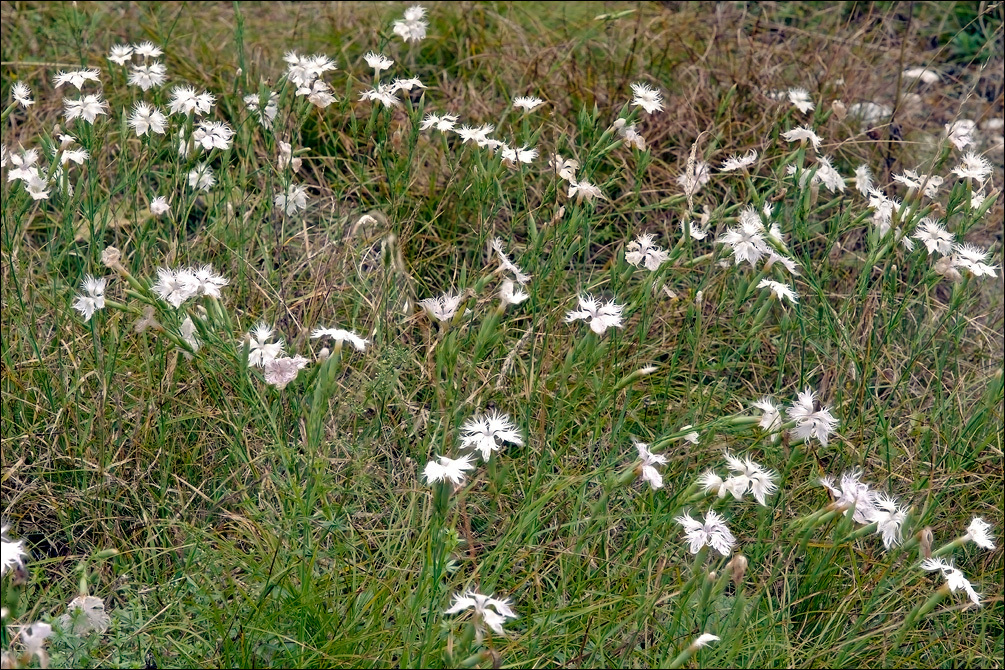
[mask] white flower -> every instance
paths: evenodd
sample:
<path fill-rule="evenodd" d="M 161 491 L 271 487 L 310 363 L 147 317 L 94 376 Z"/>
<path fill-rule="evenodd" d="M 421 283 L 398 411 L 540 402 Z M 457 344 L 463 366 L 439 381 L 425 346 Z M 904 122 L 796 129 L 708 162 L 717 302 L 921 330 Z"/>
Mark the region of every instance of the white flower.
<path fill-rule="evenodd" d="M 940 571 L 946 580 L 946 584 L 952 593 L 962 589 L 967 594 L 971 601 L 979 607 L 981 595 L 976 592 L 969 581 L 961 571 L 953 566 L 952 562 L 941 558 L 927 558 L 920 563 L 923 570 L 930 571 Z"/>
<path fill-rule="evenodd" d="M 962 151 L 966 146 L 975 142 L 974 134 L 976 130 L 976 123 L 968 119 L 961 119 L 945 125 L 946 132 L 948 140 L 956 147 L 956 149 Z"/>
<path fill-rule="evenodd" d="M 773 471 L 764 468 L 749 458 L 741 460 L 727 452 L 724 454 L 728 467 L 735 475 L 737 490 L 729 491 L 739 500 L 749 487 L 749 489 L 759 504 L 766 507 L 766 496 L 770 495 L 777 490 L 777 486 L 774 482 L 777 476 Z M 739 485 L 740 481 L 745 484 L 741 489 Z"/>
<path fill-rule="evenodd" d="M 507 442 L 519 446 L 524 444 L 516 425 L 512 423 L 508 416 L 497 411 L 492 411 L 484 415 L 476 415 L 466 421 L 461 428 L 463 435 L 461 448 L 471 448 L 480 452 L 482 459 L 488 462 L 492 451 L 499 451 L 502 447 L 501 442 Z"/>
<path fill-rule="evenodd" d="M 663 487 L 663 480 L 661 475 L 655 466 L 658 465 L 666 465 L 668 461 L 664 455 L 658 455 L 651 452 L 648 444 L 639 442 L 634 442 L 635 447 L 642 462 L 637 469 L 643 481 L 648 482 L 652 490 L 656 490 Z"/>
<path fill-rule="evenodd" d="M 939 74 L 935 71 L 924 67 L 914 67 L 903 71 L 903 77 L 918 80 L 925 84 L 930 84 L 939 82 L 941 78 Z"/>
<path fill-rule="evenodd" d="M 480 147 L 494 147 L 500 144 L 497 140 L 490 139 L 488 136 L 496 128 L 491 124 L 484 124 L 476 129 L 467 125 L 463 125 L 454 131 L 462 138 L 462 145 L 472 140 Z"/>
<path fill-rule="evenodd" d="M 261 107 L 261 100 L 259 94 L 251 94 L 244 96 L 243 100 L 249 111 L 257 115 L 260 123 L 265 128 L 270 129 L 274 120 L 278 113 L 278 108 L 279 96 L 277 92 L 268 92 L 268 96 L 263 110 Z"/>
<path fill-rule="evenodd" d="M 692 431 L 683 435 L 681 439 L 695 445 L 699 444 L 700 440 L 700 434 L 696 431 Z M 684 431 L 693 427 L 690 423 L 681 427 L 680 431 Z"/>
<path fill-rule="evenodd" d="M 954 236 L 940 225 L 938 222 L 926 217 L 921 221 L 912 237 L 924 243 L 927 249 L 929 255 L 937 251 L 944 256 L 949 255 L 952 250 Z"/>
<path fill-rule="evenodd" d="M 200 347 L 200 342 L 196 334 L 196 328 L 194 323 L 190 316 L 186 316 L 179 329 L 179 332 L 183 341 L 188 344 L 191 349 L 191 353 L 182 349 L 182 352 L 187 359 L 191 360 L 193 353 L 198 351 Z"/>
<path fill-rule="evenodd" d="M 820 156 L 818 159 L 818 167 L 814 175 L 815 179 L 820 181 L 831 192 L 842 192 L 846 189 L 843 177 L 832 166 L 828 157 Z"/>
<path fill-rule="evenodd" d="M 518 289 L 514 281 L 505 278 L 501 284 L 499 295 L 501 302 L 505 305 L 516 305 L 521 303 L 529 298 L 529 294 L 522 290 L 522 288 Z"/>
<path fill-rule="evenodd" d="M 901 543 L 901 528 L 906 519 L 906 513 L 894 499 L 882 493 L 876 493 L 873 498 L 873 507 L 867 519 L 870 523 L 877 523 L 877 533 L 881 533 L 884 545 L 888 550 Z"/>
<path fill-rule="evenodd" d="M 76 635 L 82 635 L 92 632 L 103 633 L 108 627 L 110 623 L 110 616 L 106 613 L 103 601 L 99 598 L 87 595 L 81 595 L 74 598 L 67 606 L 67 613 L 60 616 L 58 620 L 61 627 L 66 631 Z"/>
<path fill-rule="evenodd" d="M 463 595 L 457 594 L 453 595 L 453 603 L 445 612 L 445 614 L 455 614 L 471 608 L 475 609 L 475 626 L 480 629 L 482 622 L 499 635 L 504 635 L 503 625 L 506 619 L 518 617 L 509 605 L 507 600 L 500 600 L 471 591 L 469 591 Z"/>
<path fill-rule="evenodd" d="M 990 532 L 992 526 L 980 517 L 974 517 L 967 528 L 966 539 L 972 541 L 981 548 L 989 550 L 994 550 L 995 546 L 993 542 L 993 538 Z"/>
<path fill-rule="evenodd" d="M 395 91 L 390 85 L 379 84 L 373 88 L 362 92 L 360 97 L 360 101 L 367 100 L 380 102 L 385 108 L 389 108 L 400 105 L 401 101 L 398 97 L 394 95 Z"/>
<path fill-rule="evenodd" d="M 326 336 L 333 338 L 339 347 L 347 341 L 357 350 L 361 352 L 365 350 L 368 340 L 362 338 L 350 331 L 334 328 L 326 328 L 318 327 L 312 333 L 311 338 L 315 339 Z"/>
<path fill-rule="evenodd" d="M 769 249 L 764 238 L 764 227 L 756 211 L 748 207 L 742 211 L 739 220 L 739 226 L 730 229 L 718 239 L 718 243 L 730 246 L 734 257 L 734 264 L 739 264 L 745 260 L 753 266 L 759 261 L 762 255 L 768 253 Z"/>
<path fill-rule="evenodd" d="M 85 322 L 89 321 L 95 311 L 105 308 L 104 292 L 106 285 L 106 278 L 95 278 L 90 275 L 86 275 L 82 283 L 83 294 L 77 296 L 72 308 L 80 312 L 84 318 Z"/>
<path fill-rule="evenodd" d="M 294 173 L 298 172 L 302 164 L 302 158 L 293 156 L 293 150 L 291 144 L 280 140 L 278 143 L 279 152 L 277 158 L 277 166 L 279 170 L 284 170 L 288 167 L 291 167 Z"/>
<path fill-rule="evenodd" d="M 622 328 L 622 311 L 625 306 L 615 304 L 613 300 L 603 303 L 588 294 L 578 296 L 579 309 L 569 311 L 566 316 L 565 323 L 570 323 L 576 320 L 588 320 L 591 330 L 599 335 L 603 334 L 606 330 L 612 327 Z"/>
<path fill-rule="evenodd" d="M 300 370 L 310 363 L 306 358 L 299 356 L 291 357 L 275 358 L 264 363 L 264 378 L 267 383 L 276 387 L 281 390 L 290 382 L 296 378 Z"/>
<path fill-rule="evenodd" d="M 814 109 L 814 103 L 811 101 L 809 93 L 805 89 L 799 88 L 794 88 L 788 90 L 788 98 L 791 104 L 797 108 L 802 113 L 808 113 Z"/>
<path fill-rule="evenodd" d="M 195 269 L 190 270 L 192 281 L 194 296 L 200 296 L 204 295 L 218 299 L 222 298 L 220 289 L 229 284 L 229 280 L 215 273 L 211 265 L 207 264 Z"/>
<path fill-rule="evenodd" d="M 248 334 L 249 342 L 249 354 L 248 363 L 249 367 L 263 367 L 268 362 L 278 357 L 283 352 L 284 344 L 282 338 L 272 344 L 268 342 L 273 333 L 273 329 L 264 323 L 259 323 L 253 331 Z"/>
<path fill-rule="evenodd" d="M 698 483 L 706 494 L 712 494 L 716 495 L 720 498 L 724 498 L 727 491 L 724 481 L 713 470 L 709 469 L 699 478 Z"/>
<path fill-rule="evenodd" d="M 678 176 L 676 180 L 687 197 L 691 197 L 699 191 L 703 185 L 710 181 L 710 169 L 708 164 L 702 161 L 696 161 L 692 164 L 689 164 L 688 169 L 682 174 Z"/>
<path fill-rule="evenodd" d="M 709 546 L 724 556 L 729 555 L 736 540 L 725 524 L 725 519 L 713 510 L 709 510 L 703 523 L 692 518 L 688 512 L 674 520 L 683 526 L 688 543 L 690 552 L 696 555 L 704 546 Z"/>
<path fill-rule="evenodd" d="M 780 407 L 776 405 L 770 397 L 766 396 L 760 400 L 753 403 L 753 407 L 761 410 L 762 414 L 758 426 L 767 432 L 773 433 L 781 427 L 782 421 L 779 411 Z"/>
<path fill-rule="evenodd" d="M 518 149 L 513 149 L 507 146 L 503 146 L 501 152 L 501 157 L 504 162 L 511 166 L 515 165 L 517 162 L 530 164 L 537 157 L 538 153 L 537 149 L 532 149 L 525 146 Z"/>
<path fill-rule="evenodd" d="M 536 97 L 531 96 L 527 97 L 516 97 L 513 101 L 513 107 L 525 109 L 528 112 L 533 110 L 545 102 L 541 99 Z"/>
<path fill-rule="evenodd" d="M 663 107 L 661 93 L 658 89 L 652 88 L 646 84 L 641 82 L 631 84 L 633 95 L 632 106 L 640 106 L 647 112 L 651 114 L 658 111 L 662 111 Z"/>
<path fill-rule="evenodd" d="M 792 288 L 785 284 L 773 280 L 763 279 L 758 283 L 757 288 L 768 288 L 770 291 L 780 302 L 786 299 L 793 305 L 798 302 L 798 296 Z"/>
<path fill-rule="evenodd" d="M 143 59 L 160 57 L 164 52 L 159 47 L 148 41 L 144 42 L 133 46 L 133 52 L 137 55 L 145 58 Z"/>
<path fill-rule="evenodd" d="M 963 179 L 975 179 L 982 183 L 989 177 L 992 171 L 991 163 L 983 157 L 973 152 L 968 152 L 962 160 L 962 163 L 952 170 L 952 173 Z"/>
<path fill-rule="evenodd" d="M 327 71 L 337 69 L 334 61 L 323 55 L 301 56 L 294 52 L 286 52 L 284 59 L 288 66 L 287 79 L 300 88 L 311 85 L 313 81 Z"/>
<path fill-rule="evenodd" d="M 5 576 L 9 570 L 16 567 L 23 571 L 24 569 L 24 560 L 28 555 L 24 550 L 24 540 L 13 541 L 9 540 L 6 535 L 7 528 L 3 527 L 3 532 L 0 536 L 0 577 Z"/>
<path fill-rule="evenodd" d="M 199 165 L 188 173 L 188 182 L 190 187 L 208 191 L 215 185 L 216 181 L 211 168 L 204 163 Z"/>
<path fill-rule="evenodd" d="M 52 633 L 52 628 L 50 624 L 38 621 L 24 628 L 23 627 L 20 639 L 25 649 L 25 655 L 30 658 L 38 656 L 40 668 L 47 668 L 49 664 L 49 657 L 44 647 L 46 640 Z"/>
<path fill-rule="evenodd" d="M 578 170 L 580 166 L 579 162 L 571 159 L 563 159 L 562 155 L 555 154 L 549 160 L 549 167 L 555 170 L 556 174 L 562 179 L 572 184 L 576 182 L 575 175 L 576 170 Z"/>
<path fill-rule="evenodd" d="M 53 83 L 55 88 L 59 88 L 63 85 L 68 83 L 80 90 L 87 80 L 98 82 L 100 73 L 99 69 L 86 69 L 77 71 L 65 72 L 60 71 L 53 77 Z"/>
<path fill-rule="evenodd" d="M 438 115 L 430 113 L 423 120 L 419 129 L 421 131 L 433 128 L 441 132 L 453 130 L 455 125 L 458 120 L 457 116 L 448 114 Z"/>
<path fill-rule="evenodd" d="M 394 34 L 398 35 L 406 42 L 416 42 L 420 41 L 426 37 L 426 32 L 429 25 L 424 19 L 426 9 L 418 4 L 407 9 L 404 14 L 404 20 L 398 20 L 394 22 L 393 27 Z"/>
<path fill-rule="evenodd" d="M 27 108 L 34 104 L 34 100 L 31 99 L 31 90 L 23 81 L 17 81 L 12 87 L 11 92 L 14 99 L 22 108 Z"/>
<path fill-rule="evenodd" d="M 474 469 L 473 454 L 468 454 L 458 459 L 452 459 L 442 456 L 437 456 L 437 460 L 430 460 L 424 468 L 423 475 L 429 484 L 448 480 L 456 486 L 460 486 L 464 483 L 466 471 Z"/>
<path fill-rule="evenodd" d="M 968 243 L 964 243 L 954 245 L 954 253 L 952 257 L 952 266 L 955 268 L 962 268 L 966 270 L 976 277 L 987 276 L 996 277 L 997 266 L 990 265 L 986 263 L 990 252 L 984 251 Z"/>
<path fill-rule="evenodd" d="M 394 61 L 379 53 L 369 52 L 364 57 L 364 59 L 370 68 L 374 69 L 375 77 L 379 77 L 381 71 L 389 69 L 394 63 Z"/>
<path fill-rule="evenodd" d="M 654 234 L 643 234 L 628 244 L 625 256 L 626 262 L 636 267 L 643 266 L 651 272 L 656 272 L 662 264 L 668 259 L 669 253 L 660 247 L 652 245 L 655 238 Z"/>
<path fill-rule="evenodd" d="M 300 211 L 306 210 L 307 206 L 307 191 L 306 187 L 294 184 L 291 184 L 286 190 L 275 195 L 274 200 L 275 207 L 284 211 L 287 216 L 294 216 Z"/>
<path fill-rule="evenodd" d="M 745 170 L 757 160 L 758 154 L 756 150 L 751 150 L 741 157 L 734 154 L 729 157 L 722 165 L 720 169 L 722 172 L 726 172 L 738 170 Z"/>
<path fill-rule="evenodd" d="M 804 142 L 808 140 L 812 144 L 814 151 L 818 150 L 821 143 L 821 139 L 812 129 L 805 127 L 798 127 L 781 134 L 782 138 L 790 142 Z"/>
<path fill-rule="evenodd" d="M 137 136 L 144 136 L 148 131 L 159 134 L 165 134 L 167 120 L 164 114 L 154 107 L 145 102 L 139 101 L 135 106 L 133 111 L 128 120 L 128 125 L 136 132 Z"/>
<path fill-rule="evenodd" d="M 194 88 L 189 86 L 176 86 L 171 93 L 171 100 L 169 104 L 169 113 L 174 114 L 186 114 L 194 113 L 197 117 L 208 113 L 215 102 L 215 97 L 205 91 L 201 93 L 197 94 Z"/>
<path fill-rule="evenodd" d="M 693 240 L 702 240 L 707 237 L 709 230 L 707 226 L 697 225 L 693 222 L 682 219 L 679 225 L 682 233 L 688 234 Z M 685 232 L 685 226 L 687 229 Z"/>
<path fill-rule="evenodd" d="M 848 113 L 852 116 L 857 117 L 865 124 L 870 125 L 889 117 L 893 111 L 891 107 L 875 103 L 871 101 L 867 101 L 852 104 L 848 109 Z"/>
<path fill-rule="evenodd" d="M 704 633 L 694 640 L 691 646 L 697 650 L 706 646 L 713 642 L 717 642 L 721 639 L 717 636 L 709 633 Z"/>
<path fill-rule="evenodd" d="M 944 180 L 941 176 L 935 175 L 920 175 L 916 172 L 912 170 L 905 170 L 904 175 L 893 175 L 894 181 L 904 184 L 912 191 L 923 190 L 924 195 L 929 198 L 934 198 L 937 194 L 939 187 L 943 184 Z"/>
<path fill-rule="evenodd" d="M 161 62 L 154 62 L 154 63 L 146 64 L 133 65 L 127 83 L 140 87 L 144 92 L 153 87 L 159 87 L 167 80 L 166 68 Z"/>
<path fill-rule="evenodd" d="M 443 322 L 450 321 L 455 315 L 463 297 L 463 293 L 455 295 L 448 292 L 440 296 L 423 299 L 419 303 L 425 310 L 429 316 Z"/>
<path fill-rule="evenodd" d="M 839 487 L 835 485 L 832 479 L 827 477 L 821 479 L 820 484 L 825 487 L 834 498 L 833 508 L 842 510 L 846 515 L 854 506 L 853 520 L 859 524 L 869 524 L 876 513 L 875 503 L 877 494 L 869 489 L 868 485 L 860 481 L 862 471 L 849 471 L 842 475 Z"/>
<path fill-rule="evenodd" d="M 428 88 L 416 77 L 406 79 L 395 79 L 392 83 L 390 88 L 392 93 L 399 90 L 403 90 L 409 93 L 413 88 L 424 89 Z"/>
<path fill-rule="evenodd" d="M 213 149 L 227 150 L 231 147 L 234 131 L 229 125 L 223 122 L 207 121 L 199 123 L 192 136 L 193 140 L 205 151 L 209 151 Z"/>
<path fill-rule="evenodd" d="M 198 288 L 198 283 L 193 272 L 187 269 L 172 270 L 167 268 L 159 268 L 157 272 L 158 280 L 151 288 L 154 293 L 177 309 L 183 302 L 196 295 Z"/>
<path fill-rule="evenodd" d="M 618 135 L 623 138 L 625 144 L 629 147 L 634 147 L 640 151 L 645 151 L 646 147 L 646 142 L 644 137 L 638 133 L 636 124 L 627 125 L 625 119 L 619 117 L 615 122 L 613 127 L 617 130 Z"/>
<path fill-rule="evenodd" d="M 44 179 L 37 168 L 29 168 L 27 177 L 23 179 L 26 190 L 33 200 L 48 199 L 50 193 L 48 189 L 49 184 L 48 180 Z"/>
<path fill-rule="evenodd" d="M 856 167 L 854 179 L 856 184 L 856 188 L 863 196 L 868 197 L 873 188 L 872 175 L 868 166 L 864 164 Z"/>
<path fill-rule="evenodd" d="M 116 45 L 111 47 L 110 53 L 107 58 L 118 65 L 123 66 L 130 61 L 134 50 L 132 45 Z"/>
<path fill-rule="evenodd" d="M 869 193 L 869 207 L 874 210 L 873 217 L 873 223 L 876 227 L 881 237 L 885 237 L 891 227 L 893 214 L 899 210 L 901 205 L 899 201 L 889 198 L 877 189 L 872 189 Z"/>
<path fill-rule="evenodd" d="M 296 92 L 297 96 L 307 96 L 309 102 L 318 108 L 323 109 L 330 105 L 335 101 L 335 97 L 332 95 L 330 86 L 321 79 L 316 79 L 310 84 L 298 88 Z"/>
<path fill-rule="evenodd" d="M 67 121 L 73 120 L 77 118 L 81 118 L 88 123 L 93 124 L 98 115 L 106 115 L 107 103 L 100 98 L 100 95 L 87 95 L 78 100 L 71 100 L 64 97 L 64 114 Z"/>
<path fill-rule="evenodd" d="M 503 241 L 499 238 L 494 238 L 491 243 L 492 248 L 498 258 L 500 265 L 500 270 L 512 272 L 516 281 L 523 286 L 531 279 L 531 275 L 525 273 L 511 261 L 503 249 Z"/>
<path fill-rule="evenodd" d="M 588 203 L 597 198 L 607 200 L 599 188 L 587 181 L 570 181 L 570 185 L 568 191 L 568 198 L 576 197 L 576 202 L 579 203 L 585 199 Z"/>
<path fill-rule="evenodd" d="M 160 216 L 170 211 L 170 205 L 168 204 L 165 196 L 157 196 L 150 202 L 150 212 L 156 216 Z"/>
<path fill-rule="evenodd" d="M 808 440 L 814 437 L 820 442 L 822 446 L 827 446 L 829 435 L 834 431 L 838 424 L 838 420 L 831 415 L 829 408 L 823 407 L 815 412 L 815 392 L 808 388 L 798 394 L 797 400 L 787 411 L 788 418 L 796 423 L 796 427 L 792 431 L 793 438 L 797 440 Z"/>

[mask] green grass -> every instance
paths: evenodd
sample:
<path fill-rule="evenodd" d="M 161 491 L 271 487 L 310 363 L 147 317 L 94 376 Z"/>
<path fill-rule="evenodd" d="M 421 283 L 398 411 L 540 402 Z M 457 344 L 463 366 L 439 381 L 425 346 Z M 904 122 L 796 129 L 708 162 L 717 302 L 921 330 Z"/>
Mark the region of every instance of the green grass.
<path fill-rule="evenodd" d="M 1002 117 L 1002 8 L 965 3 L 809 3 L 778 4 L 480 3 L 430 6 L 428 39 L 406 46 L 390 31 L 404 4 L 82 4 L 3 3 L 1 79 L 5 110 L 15 80 L 29 84 L 37 104 L 4 113 L 3 144 L 9 149 L 57 146 L 57 123 L 92 153 L 86 165 L 67 169 L 74 193 L 33 202 L 19 182 L 3 182 L 0 239 L 3 517 L 31 551 L 27 585 L 5 576 L 4 645 L 26 622 L 56 620 L 81 589 L 102 598 L 112 621 L 105 634 L 58 632 L 48 645 L 54 666 L 466 666 L 998 666 L 1005 650 L 1002 595 L 1003 308 L 1001 278 L 945 279 L 920 242 L 912 252 L 875 232 L 867 202 L 853 187 L 837 195 L 785 175 L 789 163 L 816 169 L 812 151 L 779 136 L 804 123 L 816 129 L 841 175 L 868 164 L 883 191 L 904 200 L 903 231 L 928 214 L 1002 264 L 1001 152 L 988 132 L 975 147 L 995 164 L 984 208 L 969 208 L 966 183 L 950 174 L 962 155 L 944 140 L 944 123 Z M 171 87 L 186 82 L 217 96 L 211 117 L 235 128 L 232 148 L 178 157 L 175 115 L 168 135 L 137 138 L 122 118 L 139 99 L 166 106 Z M 878 536 L 846 517 L 811 520 L 831 500 L 817 480 L 853 469 L 909 509 L 903 545 L 887 551 Z M 421 472 L 433 455 L 459 456 L 463 422 L 493 407 L 510 415 L 524 437 L 477 466 L 457 492 L 426 485 Z M 747 206 L 770 204 L 800 275 L 735 263 L 718 239 Z M 828 444 L 772 439 L 749 420 L 751 403 L 767 395 L 786 405 L 810 387 L 841 422 Z M 920 569 L 917 533 L 930 526 L 937 551 L 962 534 L 974 515 L 991 522 L 998 548 L 954 547 L 951 556 L 983 596 L 978 610 L 958 592 L 919 614 L 943 578 Z M 725 475 L 724 449 L 778 472 L 779 489 L 765 505 L 701 495 L 694 482 L 709 467 Z M 311 364 L 281 392 L 248 366 L 243 336 L 263 321 Z M 230 280 L 221 300 L 192 299 L 176 310 L 149 293 L 158 268 L 209 264 Z M 54 71 L 99 66 L 110 113 L 93 125 L 64 121 Z M 462 124 L 494 123 L 498 140 L 539 149 L 536 161 L 511 170 L 488 150 L 418 125 L 429 112 L 458 114 Z M 690 554 L 677 516 L 723 513 L 749 566 L 734 584 L 726 557 Z M 323 111 L 292 95 L 281 56 L 289 50 L 330 55 L 339 68 L 325 75 L 338 100 Z M 148 39 L 164 48 L 169 81 L 143 95 L 105 56 L 112 45 Z M 454 594 L 469 588 L 508 599 L 520 617 L 506 622 L 507 635 L 476 636 L 470 616 L 444 615 Z M 428 88 L 392 111 L 358 99 L 373 77 L 362 57 L 374 49 L 397 61 L 387 78 L 417 76 Z M 624 305 L 624 327 L 597 336 L 565 315 L 587 291 Z M 488 246 L 495 236 L 531 279 L 526 302 L 497 311 L 500 278 Z M 599 186 L 608 200 L 577 204 L 546 162 L 555 151 L 580 162 L 578 176 Z M 348 347 L 321 363 L 310 331 L 319 326 L 348 328 L 372 341 L 362 354 Z M 108 306 L 85 323 L 71 305 L 84 275 L 109 276 Z M 625 262 L 627 242 L 648 231 L 672 258 L 653 274 Z M 636 439 L 668 458 L 659 492 L 636 480 Z M 430 320 L 416 301 L 464 290 L 463 315 L 446 325 Z M 935 199 L 917 199 L 891 178 L 908 170 L 947 177 Z M 897 111 L 871 126 L 831 111 L 835 101 L 884 103 Z M 246 112 L 243 95 L 282 90 L 273 132 Z M 626 107 L 636 80 L 660 87 L 666 110 L 651 116 Z M 273 206 L 273 196 L 291 182 L 309 186 L 309 208 L 288 218 Z M 677 182 L 694 153 L 713 168 L 690 205 Z M 760 277 L 783 281 L 800 293 L 798 305 L 782 306 L 755 287 Z M 619 115 L 636 121 L 649 150 L 628 149 L 610 128 Z M 817 106 L 808 116 L 765 93 L 805 87 Z M 207 192 L 188 188 L 186 173 L 208 159 L 219 183 Z M 759 151 L 749 176 L 717 170 L 728 155 Z M 189 358 L 179 347 L 179 327 L 191 315 L 202 347 Z M 304 164 L 297 174 L 277 166 L 278 141 L 290 141 Z M 942 82 L 923 86 L 898 75 L 916 64 L 939 69 Z M 679 224 L 707 214 L 706 239 L 683 239 Z M 509 106 L 516 95 L 539 95 L 548 104 L 526 115 Z M 136 285 L 101 264 L 113 245 Z M 154 195 L 168 195 L 172 214 L 158 219 L 147 208 Z M 691 656 L 682 652 L 703 632 L 722 638 Z M 147 303 L 164 330 L 135 328 Z M 680 439 L 688 424 L 701 434 L 696 446 Z"/>

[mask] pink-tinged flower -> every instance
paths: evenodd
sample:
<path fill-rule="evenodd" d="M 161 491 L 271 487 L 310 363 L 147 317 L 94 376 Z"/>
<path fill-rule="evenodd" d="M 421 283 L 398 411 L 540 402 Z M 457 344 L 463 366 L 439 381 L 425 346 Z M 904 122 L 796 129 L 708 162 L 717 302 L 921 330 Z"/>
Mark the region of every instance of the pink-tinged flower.
<path fill-rule="evenodd" d="M 281 390 L 289 383 L 296 378 L 300 370 L 310 363 L 306 358 L 299 356 L 290 357 L 276 358 L 269 361 L 264 364 L 264 376 L 267 383 L 276 387 Z"/>

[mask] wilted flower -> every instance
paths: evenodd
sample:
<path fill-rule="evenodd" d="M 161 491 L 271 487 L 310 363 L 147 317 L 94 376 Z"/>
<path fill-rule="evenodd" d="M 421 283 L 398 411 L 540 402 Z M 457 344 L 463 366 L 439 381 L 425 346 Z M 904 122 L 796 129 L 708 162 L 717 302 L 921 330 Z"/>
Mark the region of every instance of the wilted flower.
<path fill-rule="evenodd" d="M 709 510 L 703 523 L 692 518 L 688 512 L 674 520 L 683 526 L 688 543 L 690 552 L 696 555 L 704 546 L 709 546 L 724 556 L 729 555 L 736 540 L 725 524 L 725 519 L 713 510 Z"/>
<path fill-rule="evenodd" d="M 663 487 L 663 480 L 661 475 L 655 466 L 658 465 L 666 465 L 668 461 L 664 455 L 658 455 L 651 452 L 648 444 L 639 442 L 633 442 L 636 448 L 641 462 L 637 470 L 643 481 L 648 482 L 652 490 L 656 490 Z"/>
<path fill-rule="evenodd" d="M 308 365 L 309 361 L 306 358 L 299 356 L 289 357 L 275 358 L 264 363 L 264 378 L 267 383 L 277 387 L 280 391 L 289 383 L 295 379 L 301 369 Z"/>
<path fill-rule="evenodd" d="M 444 614 L 455 614 L 471 608 L 475 609 L 475 627 L 480 631 L 483 623 L 500 636 L 504 634 L 503 625 L 507 618 L 517 618 L 517 614 L 512 609 L 506 600 L 500 600 L 471 591 L 467 591 L 464 595 L 454 594 L 452 606 L 446 610 Z"/>
<path fill-rule="evenodd" d="M 436 460 L 430 460 L 424 468 L 423 475 L 429 484 L 448 480 L 456 486 L 462 486 L 466 477 L 465 472 L 474 469 L 473 454 L 468 454 L 458 459 L 453 459 L 442 456 L 437 456 Z"/>
<path fill-rule="evenodd" d="M 710 171 L 709 166 L 706 162 L 700 161 L 696 161 L 692 164 L 689 160 L 687 171 L 677 177 L 676 181 L 681 187 L 685 195 L 690 198 L 700 190 L 702 186 L 710 181 Z"/>
<path fill-rule="evenodd" d="M 640 151 L 645 151 L 646 147 L 646 142 L 643 136 L 638 133 L 637 126 L 633 124 L 628 125 L 625 119 L 618 117 L 613 126 L 628 147 L 634 147 Z"/>
<path fill-rule="evenodd" d="M 632 105 L 641 107 L 647 112 L 651 114 L 655 112 L 663 110 L 661 92 L 657 89 L 651 87 L 644 83 L 639 82 L 631 84 L 633 95 Z"/>
<path fill-rule="evenodd" d="M 503 241 L 499 238 L 493 238 L 491 245 L 500 263 L 500 270 L 512 272 L 516 281 L 523 286 L 531 279 L 531 275 L 525 273 L 509 259 L 508 255 L 503 251 Z"/>
<path fill-rule="evenodd" d="M 95 631 L 100 634 L 107 630 L 110 623 L 110 616 L 106 613 L 103 601 L 99 598 L 87 595 L 81 595 L 74 598 L 67 606 L 67 613 L 60 616 L 58 620 L 61 627 L 66 631 L 79 636 Z"/>
<path fill-rule="evenodd" d="M 957 148 L 955 149 L 962 151 L 966 146 L 975 142 L 974 133 L 976 130 L 976 123 L 968 119 L 961 119 L 944 125 L 948 140 Z"/>
<path fill-rule="evenodd" d="M 625 306 L 615 304 L 613 300 L 603 303 L 588 294 L 578 297 L 579 309 L 570 311 L 566 315 L 565 322 L 570 323 L 576 320 L 588 320 L 591 330 L 600 336 L 609 328 L 614 327 L 622 328 L 622 311 Z"/>
<path fill-rule="evenodd" d="M 793 438 L 797 440 L 808 440 L 815 437 L 823 446 L 827 446 L 829 434 L 835 431 L 839 421 L 831 415 L 829 408 L 823 407 L 819 410 L 814 411 L 816 393 L 808 388 L 797 394 L 797 401 L 791 405 L 787 411 L 788 418 L 796 423 L 796 427 L 792 431 Z"/>
<path fill-rule="evenodd" d="M 462 438 L 462 448 L 471 448 L 480 452 L 482 459 L 487 462 L 490 457 L 492 451 L 497 451 L 502 448 L 501 442 L 506 442 L 520 446 L 523 442 L 517 426 L 510 421 L 509 416 L 494 410 L 484 415 L 476 415 L 468 420 L 462 425 L 461 429 L 464 434 Z"/>
<path fill-rule="evenodd" d="M 555 170 L 556 174 L 562 179 L 567 181 L 571 184 L 575 183 L 575 172 L 579 169 L 580 165 L 578 161 L 568 159 L 564 159 L 561 155 L 555 154 L 549 160 L 549 167 Z"/>
<path fill-rule="evenodd" d="M 952 593 L 962 589 L 974 604 L 981 606 L 980 598 L 982 596 L 976 592 L 971 584 L 960 570 L 954 567 L 951 561 L 947 561 L 942 558 L 926 558 L 921 564 L 922 569 L 929 571 L 940 571 L 946 580 L 946 585 Z"/>
<path fill-rule="evenodd" d="M 291 184 L 286 190 L 275 195 L 274 200 L 275 207 L 284 211 L 287 216 L 294 216 L 300 211 L 306 210 L 307 206 L 307 191 L 306 187 L 294 184 Z"/>
<path fill-rule="evenodd" d="M 80 312 L 86 322 L 90 320 L 96 310 L 104 309 L 105 305 L 104 294 L 106 283 L 106 278 L 95 278 L 90 275 L 86 275 L 82 283 L 82 287 L 83 293 L 77 296 L 72 308 Z"/>
<path fill-rule="evenodd" d="M 651 272 L 656 272 L 659 268 L 669 257 L 669 253 L 660 247 L 653 244 L 655 238 L 654 234 L 644 234 L 628 243 L 625 258 L 626 262 L 636 267 L 643 266 Z"/>
<path fill-rule="evenodd" d="M 327 336 L 333 338 L 340 349 L 342 343 L 347 341 L 356 349 L 361 352 L 365 350 L 368 340 L 362 338 L 350 331 L 334 328 L 328 328 L 318 327 L 312 333 L 310 338 L 315 339 Z"/>

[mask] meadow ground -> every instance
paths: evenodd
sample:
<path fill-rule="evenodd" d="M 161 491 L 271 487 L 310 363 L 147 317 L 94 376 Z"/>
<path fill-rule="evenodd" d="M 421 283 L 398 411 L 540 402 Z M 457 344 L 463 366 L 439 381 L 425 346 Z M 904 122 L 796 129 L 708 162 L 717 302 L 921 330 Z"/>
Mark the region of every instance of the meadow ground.
<path fill-rule="evenodd" d="M 3 164 L 0 246 L 3 558 L 3 666 L 487 666 L 1002 667 L 1003 643 L 1003 144 L 1003 7 L 1001 3 L 425 3 L 425 14 L 398 3 L 2 3 Z"/>

